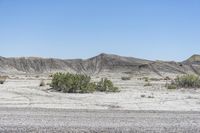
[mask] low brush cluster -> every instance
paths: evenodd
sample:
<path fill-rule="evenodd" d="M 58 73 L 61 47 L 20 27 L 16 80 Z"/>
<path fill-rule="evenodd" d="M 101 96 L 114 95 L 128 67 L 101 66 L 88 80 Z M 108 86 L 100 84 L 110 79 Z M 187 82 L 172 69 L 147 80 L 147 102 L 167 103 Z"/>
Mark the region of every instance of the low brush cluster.
<path fill-rule="evenodd" d="M 172 84 L 167 85 L 168 89 L 184 88 L 200 88 L 200 77 L 195 75 L 189 74 L 181 76 L 177 76 L 175 80 L 170 83 Z"/>
<path fill-rule="evenodd" d="M 91 77 L 86 75 L 79 74 L 63 73 L 56 73 L 52 75 L 52 80 L 51 87 L 57 91 L 60 91 L 66 93 L 91 93 L 95 91 L 108 92 L 115 92 L 119 91 L 119 89 L 113 85 L 112 81 L 109 80 L 105 78 L 104 80 L 102 77 L 101 81 L 97 82 L 98 83 L 92 82 L 91 81 Z"/>

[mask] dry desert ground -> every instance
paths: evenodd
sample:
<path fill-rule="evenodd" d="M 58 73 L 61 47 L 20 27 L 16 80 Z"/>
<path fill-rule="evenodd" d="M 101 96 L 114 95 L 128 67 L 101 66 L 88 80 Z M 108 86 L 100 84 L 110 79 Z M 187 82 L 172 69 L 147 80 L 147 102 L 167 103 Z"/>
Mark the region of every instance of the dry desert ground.
<path fill-rule="evenodd" d="M 51 79 L 47 76 L 33 76 L 13 75 L 8 78 L 4 84 L 0 85 L 0 107 L 28 107 L 51 108 L 78 109 L 100 109 L 123 110 L 156 110 L 179 111 L 200 111 L 200 90 L 195 88 L 191 89 L 175 89 L 170 90 L 165 87 L 166 82 L 171 82 L 166 80 L 150 81 L 151 86 L 145 86 L 146 82 L 145 80 L 141 79 L 141 77 L 132 77 L 131 80 L 122 80 L 120 76 L 116 75 L 105 76 L 110 77 L 114 84 L 120 88 L 120 92 L 114 93 L 97 92 L 86 94 L 72 94 L 64 93 L 53 91 L 49 85 Z M 46 85 L 42 87 L 38 87 L 42 79 Z M 92 80 L 99 80 L 99 76 L 93 76 Z"/>

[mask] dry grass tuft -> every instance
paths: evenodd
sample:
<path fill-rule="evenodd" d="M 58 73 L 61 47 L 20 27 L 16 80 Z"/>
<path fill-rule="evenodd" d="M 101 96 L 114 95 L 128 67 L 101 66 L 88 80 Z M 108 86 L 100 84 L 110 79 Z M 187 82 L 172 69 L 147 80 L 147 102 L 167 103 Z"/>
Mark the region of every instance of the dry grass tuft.
<path fill-rule="evenodd" d="M 144 83 L 144 87 L 151 86 L 153 85 L 149 82 L 145 84 Z"/>
<path fill-rule="evenodd" d="M 131 80 L 131 77 L 121 77 L 122 80 Z"/>
<path fill-rule="evenodd" d="M 9 76 L 0 76 L 0 84 L 4 84 L 4 83 L 8 77 Z"/>
<path fill-rule="evenodd" d="M 41 80 L 39 87 L 40 86 L 41 87 L 45 86 L 45 84 L 44 80 Z"/>

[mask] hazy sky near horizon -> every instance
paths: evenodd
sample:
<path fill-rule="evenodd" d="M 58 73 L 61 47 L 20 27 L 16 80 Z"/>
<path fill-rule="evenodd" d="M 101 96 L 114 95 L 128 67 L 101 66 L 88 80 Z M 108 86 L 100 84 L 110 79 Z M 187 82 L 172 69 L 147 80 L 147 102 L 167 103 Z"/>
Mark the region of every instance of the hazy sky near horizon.
<path fill-rule="evenodd" d="M 12 57 L 15 56 L 36 56 L 62 58 L 86 58 L 94 56 L 100 53 L 105 53 L 116 54 L 126 56 L 130 56 L 154 60 L 175 60 L 179 61 L 184 60 L 193 54 L 200 54 L 200 0 L 0 0 L 0 56 Z"/>

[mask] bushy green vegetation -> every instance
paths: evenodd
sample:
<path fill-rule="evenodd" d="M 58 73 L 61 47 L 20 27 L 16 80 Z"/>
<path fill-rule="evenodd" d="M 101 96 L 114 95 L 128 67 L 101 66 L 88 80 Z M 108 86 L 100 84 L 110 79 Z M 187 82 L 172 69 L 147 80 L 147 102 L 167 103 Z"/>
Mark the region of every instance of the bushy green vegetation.
<path fill-rule="evenodd" d="M 91 82 L 91 77 L 86 75 L 79 74 L 63 73 L 55 73 L 57 74 L 53 74 L 52 79 L 51 87 L 56 90 L 59 91 L 61 91 L 67 93 L 90 93 L 96 91 L 117 92 L 115 91 L 119 89 L 115 87 L 114 87 L 112 82 L 110 80 L 106 79 L 101 79 L 101 81 L 97 83 L 93 82 Z"/>
<path fill-rule="evenodd" d="M 186 74 L 188 75 L 178 76 L 176 77 L 174 81 L 171 82 L 171 84 L 165 86 L 169 89 L 184 88 L 200 88 L 200 77 L 192 74 Z"/>
<path fill-rule="evenodd" d="M 118 89 L 116 86 L 115 88 L 112 82 L 112 81 L 109 80 L 105 78 L 106 79 L 101 79 L 101 81 L 97 83 L 97 89 L 96 87 L 97 91 L 106 92 L 117 92 L 118 90 Z"/>
<path fill-rule="evenodd" d="M 178 86 L 176 87 L 191 88 L 199 88 L 200 86 L 200 80 L 199 76 L 194 75 L 190 74 L 186 75 L 184 75 L 179 77 L 179 75 L 175 80 L 175 84 Z"/>

